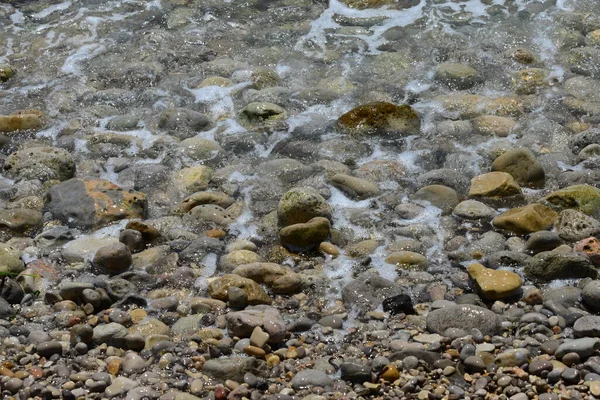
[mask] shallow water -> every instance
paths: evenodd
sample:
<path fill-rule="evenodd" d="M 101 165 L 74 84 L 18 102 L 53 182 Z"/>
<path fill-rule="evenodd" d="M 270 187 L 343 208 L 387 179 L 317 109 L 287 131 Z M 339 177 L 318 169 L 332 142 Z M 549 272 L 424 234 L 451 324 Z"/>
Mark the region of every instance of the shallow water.
<path fill-rule="evenodd" d="M 294 157 L 308 165 L 320 159 L 343 161 L 353 169 L 373 161 L 389 160 L 399 162 L 404 172 L 402 179 L 381 180 L 379 187 L 403 201 L 420 174 L 438 168 L 452 168 L 468 178 L 487 170 L 496 148 L 524 145 L 539 153 L 564 151 L 564 128 L 550 138 L 543 132 L 547 123 L 562 127 L 586 116 L 574 117 L 559 103 L 564 94 L 561 84 L 574 74 L 562 57 L 572 49 L 585 45 L 585 36 L 598 27 L 599 5 L 594 1 L 428 0 L 391 2 L 388 6 L 359 10 L 338 1 L 148 1 L 124 0 L 120 1 L 16 1 L 0 4 L 0 62 L 13 64 L 18 74 L 1 87 L 0 115 L 24 108 L 38 108 L 50 117 L 47 126 L 33 136 L 24 136 L 2 150 L 7 154 L 17 148 L 40 143 L 69 148 L 80 165 L 89 162 L 90 168 L 80 168 L 79 175 L 93 174 L 128 188 L 130 182 L 114 168 L 121 157 L 132 165 L 163 164 L 174 170 L 194 164 L 190 159 L 171 157 L 169 151 L 177 141 L 157 127 L 157 114 L 170 107 L 184 107 L 204 112 L 215 126 L 196 135 L 222 144 L 225 155 L 219 167 L 233 166 L 223 182 L 238 185 L 238 197 L 247 205 L 229 230 L 239 238 L 262 240 L 259 223 L 267 212 L 251 204 L 256 183 L 275 178 L 254 173 L 253 169 L 271 159 Z M 537 59 L 530 65 L 548 70 L 547 85 L 533 95 L 522 95 L 529 111 L 516 117 L 520 128 L 504 139 L 474 135 L 448 135 L 438 129 L 440 122 L 459 119 L 461 114 L 443 107 L 435 96 L 458 93 L 435 82 L 435 67 L 442 62 L 458 62 L 470 65 L 480 73 L 484 82 L 462 92 L 494 98 L 514 95 L 511 76 L 524 67 L 508 55 L 516 48 L 528 48 Z M 322 179 L 312 183 L 322 188 L 334 208 L 333 225 L 346 233 L 350 241 L 372 238 L 382 241 L 380 251 L 373 256 L 373 266 L 389 279 L 394 277 L 382 260 L 384 246 L 394 240 L 393 228 L 422 223 L 436 231 L 424 252 L 434 265 L 448 264 L 442 247 L 447 239 L 439 211 L 429 206 L 413 220 L 396 219 L 385 200 L 353 201 Z M 347 155 L 327 145 L 343 137 L 332 128 L 332 122 L 353 106 L 376 100 L 411 104 L 420 113 L 423 134 L 394 142 L 371 139 L 346 147 Z M 134 140 L 114 155 L 89 150 L 90 136 L 112 132 L 106 126 L 115 115 L 135 115 L 141 119 L 136 128 L 118 133 Z M 239 114 L 252 97 L 265 96 L 285 109 L 288 115 L 273 128 L 247 125 Z M 267 69 L 276 72 L 280 81 L 269 85 L 286 89 L 280 97 L 270 93 L 254 93 L 253 72 Z M 227 140 L 258 132 L 263 134 L 240 151 L 229 147 Z M 228 80 L 229 86 L 200 85 L 205 79 L 217 76 Z M 351 274 L 342 268 L 329 277 L 347 280 Z M 582 168 L 559 161 L 557 167 L 563 170 Z M 351 214 L 366 209 L 369 217 L 353 218 Z M 302 140 L 316 146 L 303 153 Z M 153 217 L 164 216 L 164 212 L 150 210 Z M 587 15 L 586 21 L 569 15 Z"/>

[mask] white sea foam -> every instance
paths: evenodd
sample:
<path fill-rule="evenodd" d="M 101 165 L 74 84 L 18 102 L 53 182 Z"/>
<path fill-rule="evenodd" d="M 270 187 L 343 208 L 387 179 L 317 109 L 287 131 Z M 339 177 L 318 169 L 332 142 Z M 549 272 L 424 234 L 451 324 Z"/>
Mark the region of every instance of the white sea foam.
<path fill-rule="evenodd" d="M 82 75 L 81 71 L 81 67 L 79 64 L 83 61 L 89 60 L 105 52 L 106 48 L 105 46 L 97 43 L 93 43 L 84 45 L 79 48 L 71 55 L 66 58 L 63 65 L 60 70 L 66 74 Z"/>
<path fill-rule="evenodd" d="M 55 12 L 58 12 L 66 10 L 72 5 L 72 1 L 65 1 L 65 2 L 53 5 L 37 13 L 31 15 L 32 18 L 37 19 L 41 19 L 45 18 L 51 14 Z"/>

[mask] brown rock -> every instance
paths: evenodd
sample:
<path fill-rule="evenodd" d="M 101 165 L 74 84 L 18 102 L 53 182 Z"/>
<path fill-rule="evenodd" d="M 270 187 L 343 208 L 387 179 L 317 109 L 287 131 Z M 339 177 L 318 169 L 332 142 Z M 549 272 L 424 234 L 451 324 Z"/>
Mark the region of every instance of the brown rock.
<path fill-rule="evenodd" d="M 215 279 L 208 284 L 208 295 L 213 298 L 224 301 L 228 301 L 228 288 L 234 286 L 240 288 L 248 295 L 248 304 L 252 305 L 263 304 L 271 304 L 272 300 L 266 293 L 258 283 L 251 279 L 246 278 L 233 274 L 229 274 Z"/>
<path fill-rule="evenodd" d="M 521 188 L 510 174 L 503 172 L 491 172 L 474 177 L 471 181 L 471 185 L 468 196 L 477 199 L 489 199 L 494 200 L 521 195 Z"/>
<path fill-rule="evenodd" d="M 507 137 L 513 130 L 517 123 L 512 118 L 490 115 L 483 115 L 472 120 L 472 125 L 475 132 L 482 135 L 488 136 Z"/>
<path fill-rule="evenodd" d="M 497 171 L 509 173 L 516 181 L 519 185 L 536 189 L 543 188 L 545 184 L 545 173 L 543 167 L 537 160 L 535 156 L 529 149 L 522 148 L 510 149 L 495 159 L 491 167 L 492 171 Z"/>
<path fill-rule="evenodd" d="M 495 227 L 518 234 L 527 234 L 543 230 L 550 230 L 558 217 L 558 213 L 543 205 L 536 203 L 525 206 L 511 209 L 496 217 L 492 222 Z"/>
<path fill-rule="evenodd" d="M 342 132 L 358 136 L 374 134 L 399 136 L 400 135 L 414 135 L 419 133 L 421 124 L 419 115 L 409 105 L 402 105 L 398 106 L 391 103 L 383 102 L 376 102 L 359 106 L 341 116 L 337 122 L 337 128 Z"/>
<path fill-rule="evenodd" d="M 279 233 L 282 245 L 291 251 L 300 251 L 311 250 L 317 248 L 321 242 L 325 241 L 329 238 L 331 226 L 328 218 L 316 217 L 305 223 L 293 224 L 281 229 Z"/>
<path fill-rule="evenodd" d="M 226 208 L 230 206 L 234 203 L 234 199 L 228 195 L 222 192 L 212 192 L 204 191 L 202 192 L 197 192 L 187 197 L 174 209 L 173 213 L 180 215 L 182 215 L 190 211 L 196 206 L 204 204 L 213 204 L 223 208 Z"/>
<path fill-rule="evenodd" d="M 4 210 L 0 210 L 0 241 L 4 242 L 15 236 L 29 236 L 42 227 L 42 215 L 39 211 L 22 208 L 16 208 L 18 209 Z"/>
<path fill-rule="evenodd" d="M 112 245 L 102 247 L 95 254 L 93 262 L 97 266 L 103 271 L 112 275 L 121 273 L 129 269 L 132 263 L 132 255 L 127 246 L 120 242 L 118 242 Z"/>
<path fill-rule="evenodd" d="M 390 254 L 384 261 L 389 264 L 394 264 L 401 268 L 415 269 L 422 270 L 426 269 L 427 265 L 427 258 L 421 254 L 409 251 L 398 251 Z"/>
<path fill-rule="evenodd" d="M 460 200 L 457 192 L 453 189 L 447 186 L 434 184 L 426 186 L 420 189 L 410 197 L 413 200 L 417 200 L 426 201 L 430 203 L 434 206 L 441 209 L 444 215 L 450 214 L 454 208 L 459 204 Z"/>
<path fill-rule="evenodd" d="M 36 130 L 41 128 L 43 124 L 41 119 L 39 115 L 33 114 L 20 114 L 16 115 L 8 115 L 0 116 L 0 132 L 14 132 L 28 130 Z"/>
<path fill-rule="evenodd" d="M 366 180 L 343 174 L 336 174 L 331 179 L 331 183 L 350 197 L 361 200 L 376 196 L 380 193 L 378 186 Z"/>
<path fill-rule="evenodd" d="M 241 265 L 234 269 L 232 273 L 243 277 L 251 279 L 258 283 L 263 284 L 272 289 L 274 293 L 288 294 L 297 292 L 301 289 L 302 281 L 301 276 L 289 268 L 273 263 L 254 262 L 249 264 Z"/>

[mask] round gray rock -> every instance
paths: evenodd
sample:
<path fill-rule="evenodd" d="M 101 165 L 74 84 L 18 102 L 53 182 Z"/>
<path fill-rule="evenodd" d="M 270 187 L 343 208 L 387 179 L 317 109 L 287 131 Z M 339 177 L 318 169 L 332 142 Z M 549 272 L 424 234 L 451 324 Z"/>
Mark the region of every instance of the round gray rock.
<path fill-rule="evenodd" d="M 426 319 L 426 326 L 428 331 L 443 335 L 447 328 L 458 328 L 467 331 L 474 329 L 478 329 L 485 335 L 493 335 L 498 334 L 501 330 L 501 317 L 488 309 L 473 305 L 464 304 L 460 305 L 456 305 L 435 310 L 430 312 Z"/>

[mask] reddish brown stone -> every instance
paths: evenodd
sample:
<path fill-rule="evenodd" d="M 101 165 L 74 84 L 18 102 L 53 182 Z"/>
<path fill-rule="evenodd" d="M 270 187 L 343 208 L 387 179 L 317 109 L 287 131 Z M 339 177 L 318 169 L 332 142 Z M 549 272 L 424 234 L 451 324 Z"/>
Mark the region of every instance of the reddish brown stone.
<path fill-rule="evenodd" d="M 594 265 L 600 265 L 600 242 L 597 238 L 593 237 L 588 237 L 590 238 L 583 239 L 575 243 L 574 247 L 574 251 L 583 253 L 587 255 Z"/>

